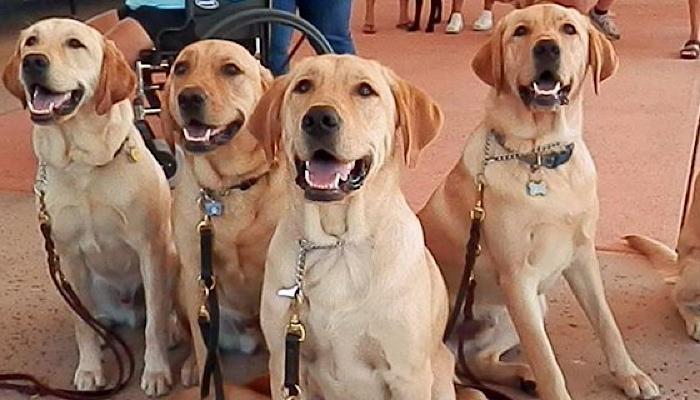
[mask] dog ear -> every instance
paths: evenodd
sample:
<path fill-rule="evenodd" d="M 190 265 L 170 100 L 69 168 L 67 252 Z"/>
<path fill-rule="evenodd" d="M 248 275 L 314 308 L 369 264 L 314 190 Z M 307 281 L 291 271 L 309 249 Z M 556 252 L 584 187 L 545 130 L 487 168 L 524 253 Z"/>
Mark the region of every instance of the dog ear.
<path fill-rule="evenodd" d="M 439 133 L 443 125 L 444 115 L 437 103 L 424 92 L 390 72 L 393 78 L 392 91 L 395 99 L 398 117 L 397 128 L 402 134 L 405 164 L 411 168 L 415 167 L 420 153 Z"/>
<path fill-rule="evenodd" d="M 280 118 L 280 113 L 284 95 L 289 84 L 289 79 L 284 76 L 274 80 L 257 104 L 247 124 L 249 132 L 256 138 L 263 147 L 268 160 L 273 161 L 276 157 L 282 133 L 282 128 Z"/>
<path fill-rule="evenodd" d="M 611 42 L 600 32 L 593 25 L 589 25 L 589 54 L 588 61 L 591 69 L 595 93 L 598 94 L 600 83 L 613 75 L 616 71 L 619 64 L 619 60 L 616 52 Z"/>
<path fill-rule="evenodd" d="M 472 61 L 472 69 L 483 82 L 495 88 L 500 92 L 504 84 L 503 47 L 502 42 L 505 29 L 505 24 L 500 21 L 491 36 L 490 40 L 483 45 L 474 57 Z"/>
<path fill-rule="evenodd" d="M 103 115 L 107 113 L 113 105 L 129 97 L 134 91 L 136 87 L 136 76 L 131 67 L 127 62 L 122 54 L 111 40 L 105 38 L 104 43 L 104 53 L 99 81 L 94 96 L 95 108 L 98 115 Z"/>
<path fill-rule="evenodd" d="M 260 70 L 261 82 L 263 90 L 266 91 L 269 89 L 272 84 L 274 80 L 274 78 L 272 74 L 268 69 L 261 65 L 260 66 Z"/>
<path fill-rule="evenodd" d="M 179 132 L 175 132 L 176 126 L 170 110 L 170 94 L 172 82 L 169 78 L 165 84 L 163 90 L 160 95 L 161 110 L 160 115 L 161 130 L 162 132 L 163 138 L 169 146 L 172 152 L 175 152 L 176 137 L 178 137 Z"/>
<path fill-rule="evenodd" d="M 19 42 L 15 50 L 15 51 L 7 63 L 4 69 L 2 79 L 4 85 L 10 93 L 21 101 L 24 107 L 26 107 L 27 102 L 25 90 L 20 80 L 21 56 Z"/>

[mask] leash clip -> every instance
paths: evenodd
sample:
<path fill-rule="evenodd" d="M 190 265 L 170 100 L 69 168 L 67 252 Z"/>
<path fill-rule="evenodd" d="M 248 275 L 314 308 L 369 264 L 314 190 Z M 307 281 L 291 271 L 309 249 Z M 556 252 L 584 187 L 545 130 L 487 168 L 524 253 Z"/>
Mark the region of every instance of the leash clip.
<path fill-rule="evenodd" d="M 299 342 L 304 342 L 306 338 L 306 332 L 305 327 L 301 321 L 296 313 L 291 317 L 286 330 L 287 334 L 293 335 L 297 337 Z"/>

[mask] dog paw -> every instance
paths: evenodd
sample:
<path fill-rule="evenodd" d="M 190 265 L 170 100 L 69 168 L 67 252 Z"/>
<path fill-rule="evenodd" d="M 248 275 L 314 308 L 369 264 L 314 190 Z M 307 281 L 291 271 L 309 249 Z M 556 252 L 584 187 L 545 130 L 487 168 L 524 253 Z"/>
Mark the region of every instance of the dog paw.
<path fill-rule="evenodd" d="M 74 384 L 78 391 L 92 391 L 97 389 L 102 388 L 106 385 L 106 378 L 103 371 L 102 371 L 101 367 L 94 370 L 91 370 L 79 367 L 76 371 L 74 377 Z"/>
<path fill-rule="evenodd" d="M 192 353 L 185 361 L 181 369 L 181 381 L 182 385 L 186 387 L 195 386 L 199 384 L 199 370 L 197 366 L 196 357 Z"/>
<path fill-rule="evenodd" d="M 686 316 L 684 317 L 687 333 L 692 339 L 700 342 L 700 316 Z"/>
<path fill-rule="evenodd" d="M 626 395 L 628 397 L 632 399 L 642 399 L 646 400 L 651 399 L 656 399 L 661 395 L 658 386 L 654 383 L 650 377 L 640 370 L 637 370 L 629 374 L 616 376 L 618 386 L 622 388 Z"/>
<path fill-rule="evenodd" d="M 141 386 L 142 390 L 150 397 L 159 397 L 167 394 L 170 390 L 172 383 L 172 379 L 170 371 L 168 369 L 160 371 L 158 370 L 154 371 L 145 370 L 143 376 L 142 375 Z"/>

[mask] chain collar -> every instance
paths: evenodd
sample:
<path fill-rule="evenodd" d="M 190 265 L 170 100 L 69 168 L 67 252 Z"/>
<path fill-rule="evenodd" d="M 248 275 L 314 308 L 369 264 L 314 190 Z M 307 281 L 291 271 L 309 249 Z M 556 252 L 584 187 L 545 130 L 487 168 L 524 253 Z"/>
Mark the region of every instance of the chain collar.
<path fill-rule="evenodd" d="M 515 151 L 507 147 L 502 136 L 492 131 L 487 137 L 484 152 L 483 167 L 492 162 L 518 160 L 530 166 L 532 171 L 536 171 L 543 167 L 550 169 L 554 169 L 568 162 L 573 154 L 574 147 L 574 143 L 570 143 L 564 144 L 559 141 L 542 145 L 536 147 L 530 152 L 524 153 Z M 491 143 L 492 137 L 508 153 L 502 154 L 492 154 L 491 149 Z"/>
<path fill-rule="evenodd" d="M 327 250 L 341 247 L 343 245 L 343 241 L 339 240 L 332 244 L 326 245 L 317 245 L 305 239 L 301 239 L 299 242 L 299 252 L 297 257 L 297 261 L 295 275 L 295 282 L 293 286 L 286 288 L 279 289 L 277 293 L 279 296 L 287 298 L 291 300 L 296 300 L 297 304 L 299 305 L 303 303 L 305 297 L 304 288 L 306 269 L 306 258 L 308 253 L 315 250 Z"/>

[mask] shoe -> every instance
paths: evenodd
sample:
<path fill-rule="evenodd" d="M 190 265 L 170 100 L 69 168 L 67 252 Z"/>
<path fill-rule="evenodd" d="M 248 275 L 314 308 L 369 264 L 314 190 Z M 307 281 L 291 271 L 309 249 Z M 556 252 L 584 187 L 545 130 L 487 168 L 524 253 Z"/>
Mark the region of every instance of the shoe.
<path fill-rule="evenodd" d="M 608 13 L 601 15 L 596 13 L 594 9 L 590 10 L 589 15 L 594 26 L 605 35 L 608 39 L 613 41 L 621 39 L 621 34 L 613 18 Z"/>
<path fill-rule="evenodd" d="M 474 22 L 472 27 L 474 31 L 488 31 L 492 29 L 493 25 L 493 15 L 492 11 L 487 10 L 483 10 L 478 18 Z"/>
<path fill-rule="evenodd" d="M 445 33 L 450 34 L 457 34 L 462 31 L 464 27 L 464 23 L 462 14 L 458 12 L 455 12 L 451 14 L 448 25 L 446 26 Z"/>

